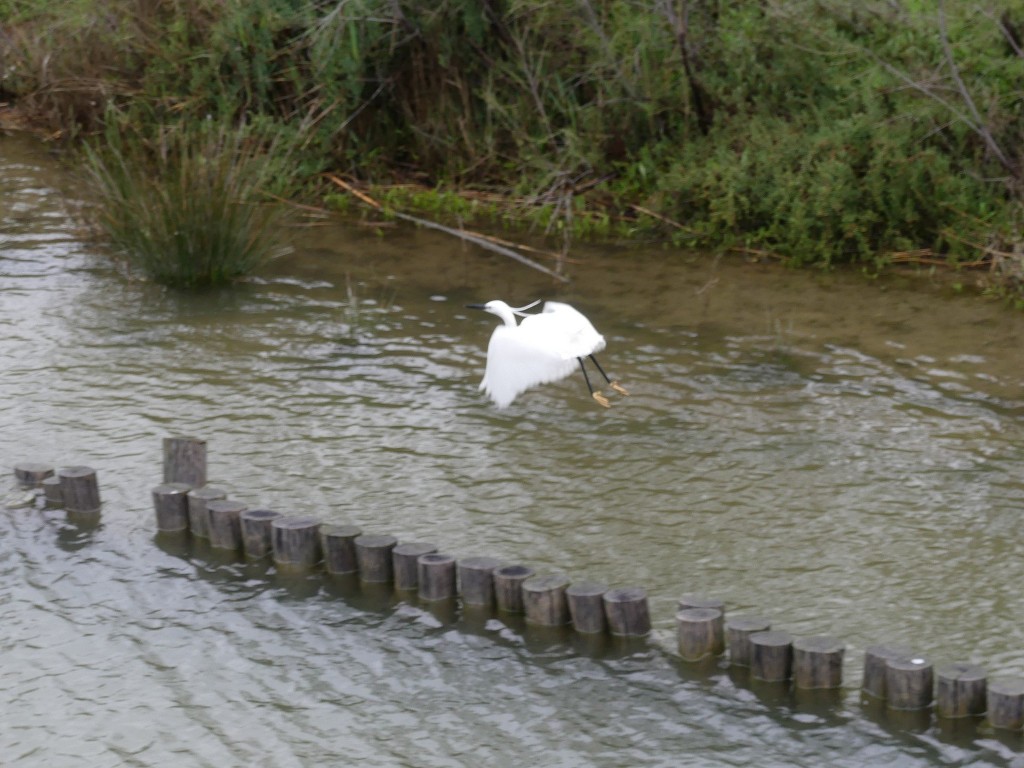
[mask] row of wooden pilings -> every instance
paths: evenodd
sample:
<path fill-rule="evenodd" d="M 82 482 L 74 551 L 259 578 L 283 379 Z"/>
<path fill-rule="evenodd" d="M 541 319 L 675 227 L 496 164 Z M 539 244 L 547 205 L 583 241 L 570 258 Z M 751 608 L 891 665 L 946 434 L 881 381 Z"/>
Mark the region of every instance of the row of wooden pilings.
<path fill-rule="evenodd" d="M 597 582 L 571 583 L 565 576 L 539 574 L 524 564 L 507 564 L 490 557 L 457 558 L 430 544 L 398 541 L 394 536 L 366 533 L 352 524 L 326 524 L 312 516 L 287 516 L 268 509 L 253 509 L 227 497 L 227 492 L 207 484 L 206 441 L 190 438 L 165 438 L 163 442 L 164 482 L 151 490 L 159 532 L 205 539 L 212 547 L 242 553 L 248 558 L 272 557 L 277 567 L 308 570 L 321 564 L 329 575 L 353 574 L 367 584 L 389 584 L 426 602 L 460 600 L 464 606 L 492 607 L 502 612 L 524 614 L 528 625 L 571 626 L 580 634 L 608 633 L 622 637 L 644 637 L 652 630 L 646 590 L 636 587 L 612 589 Z M 725 605 L 717 599 L 690 594 L 679 600 L 676 618 L 677 653 L 687 663 L 727 656 L 730 665 L 748 668 L 753 680 L 792 685 L 800 689 L 840 689 L 846 645 L 830 636 L 794 637 L 761 617 L 726 617 Z M 939 718 L 985 717 L 992 728 L 1024 731 L 1024 678 L 988 679 L 983 668 L 971 663 L 954 663 L 936 669 L 930 661 L 905 647 L 875 645 L 865 651 L 862 691 L 894 710 L 925 710 L 933 706 Z M 99 514 L 100 504 L 95 470 L 83 466 L 54 470 L 42 464 L 19 464 L 14 473 L 24 486 L 43 487 L 47 501 L 78 513 Z"/>

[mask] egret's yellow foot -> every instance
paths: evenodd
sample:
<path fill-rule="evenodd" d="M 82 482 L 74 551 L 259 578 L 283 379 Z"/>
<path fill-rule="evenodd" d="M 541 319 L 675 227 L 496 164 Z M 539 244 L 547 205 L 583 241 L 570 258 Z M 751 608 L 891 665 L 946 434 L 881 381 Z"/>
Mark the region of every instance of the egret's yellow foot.
<path fill-rule="evenodd" d="M 630 393 L 616 381 L 610 382 L 611 388 L 620 394 L 626 396 L 628 396 Z"/>
<path fill-rule="evenodd" d="M 593 392 L 592 395 L 593 399 L 601 405 L 607 408 L 610 408 L 610 403 L 608 399 L 600 392 Z"/>

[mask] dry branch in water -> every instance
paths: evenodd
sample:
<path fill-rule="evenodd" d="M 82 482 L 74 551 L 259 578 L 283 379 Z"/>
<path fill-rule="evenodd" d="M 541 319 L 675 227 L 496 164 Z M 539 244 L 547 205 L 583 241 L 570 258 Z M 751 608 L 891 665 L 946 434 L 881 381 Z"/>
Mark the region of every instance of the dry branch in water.
<path fill-rule="evenodd" d="M 392 210 L 387 210 L 388 214 L 424 227 L 440 231 L 512 259 L 564 283 L 570 282 L 568 277 L 530 259 L 487 236 L 464 229 L 443 225 L 429 220 Z M 328 174 L 327 178 L 333 183 L 356 197 L 362 202 L 379 211 L 385 211 L 384 206 L 380 203 L 333 174 Z M 525 249 L 522 246 L 513 246 Z"/>

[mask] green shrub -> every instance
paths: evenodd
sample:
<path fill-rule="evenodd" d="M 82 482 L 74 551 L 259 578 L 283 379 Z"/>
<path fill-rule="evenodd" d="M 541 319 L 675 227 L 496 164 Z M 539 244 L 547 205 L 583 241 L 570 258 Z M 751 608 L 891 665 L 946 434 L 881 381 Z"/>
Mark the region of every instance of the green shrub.
<path fill-rule="evenodd" d="M 796 264 L 883 264 L 892 253 L 919 251 L 955 264 L 1017 253 L 1024 189 L 1024 119 L 1019 85 L 1024 77 L 1024 12 L 1019 2 L 960 3 L 818 0 L 650 2 L 646 0 L 346 0 L 198 0 L 187 2 L 0 0 L 6 18 L 0 39 L 0 96 L 17 99 L 68 136 L 98 131 L 110 121 L 154 146 L 167 126 L 205 121 L 253 125 L 291 151 L 295 173 L 313 180 L 325 169 L 379 182 L 411 180 L 440 189 L 503 191 L 535 205 L 533 220 L 552 233 L 621 231 L 619 214 L 645 208 L 655 213 L 641 223 L 676 221 L 671 233 L 681 244 L 717 248 L 736 246 L 769 250 Z M 427 203 L 456 211 L 458 204 L 441 196 Z"/>
<path fill-rule="evenodd" d="M 283 164 L 270 159 L 274 156 L 248 130 L 201 124 L 195 127 L 180 126 L 166 131 L 156 145 L 108 133 L 108 143 L 87 151 L 87 169 L 96 191 L 96 221 L 103 234 L 129 265 L 157 282 L 176 287 L 220 285 L 250 273 L 266 261 L 286 251 L 280 236 L 281 208 L 267 203 L 263 192 L 273 183 L 279 184 Z"/>

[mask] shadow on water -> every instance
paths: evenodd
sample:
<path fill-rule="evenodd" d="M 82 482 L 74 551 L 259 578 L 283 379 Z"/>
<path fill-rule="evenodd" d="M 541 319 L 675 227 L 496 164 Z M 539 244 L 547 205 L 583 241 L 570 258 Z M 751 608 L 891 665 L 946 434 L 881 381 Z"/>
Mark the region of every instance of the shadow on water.
<path fill-rule="evenodd" d="M 80 551 L 94 543 L 103 529 L 102 517 L 100 513 L 88 514 L 61 512 L 58 521 L 58 526 L 56 540 L 58 546 L 64 551 L 69 553 Z"/>
<path fill-rule="evenodd" d="M 842 688 L 830 689 L 809 689 L 793 688 L 793 705 L 794 711 L 807 715 L 814 716 L 827 721 L 834 720 L 838 722 L 845 710 L 845 693 Z"/>

